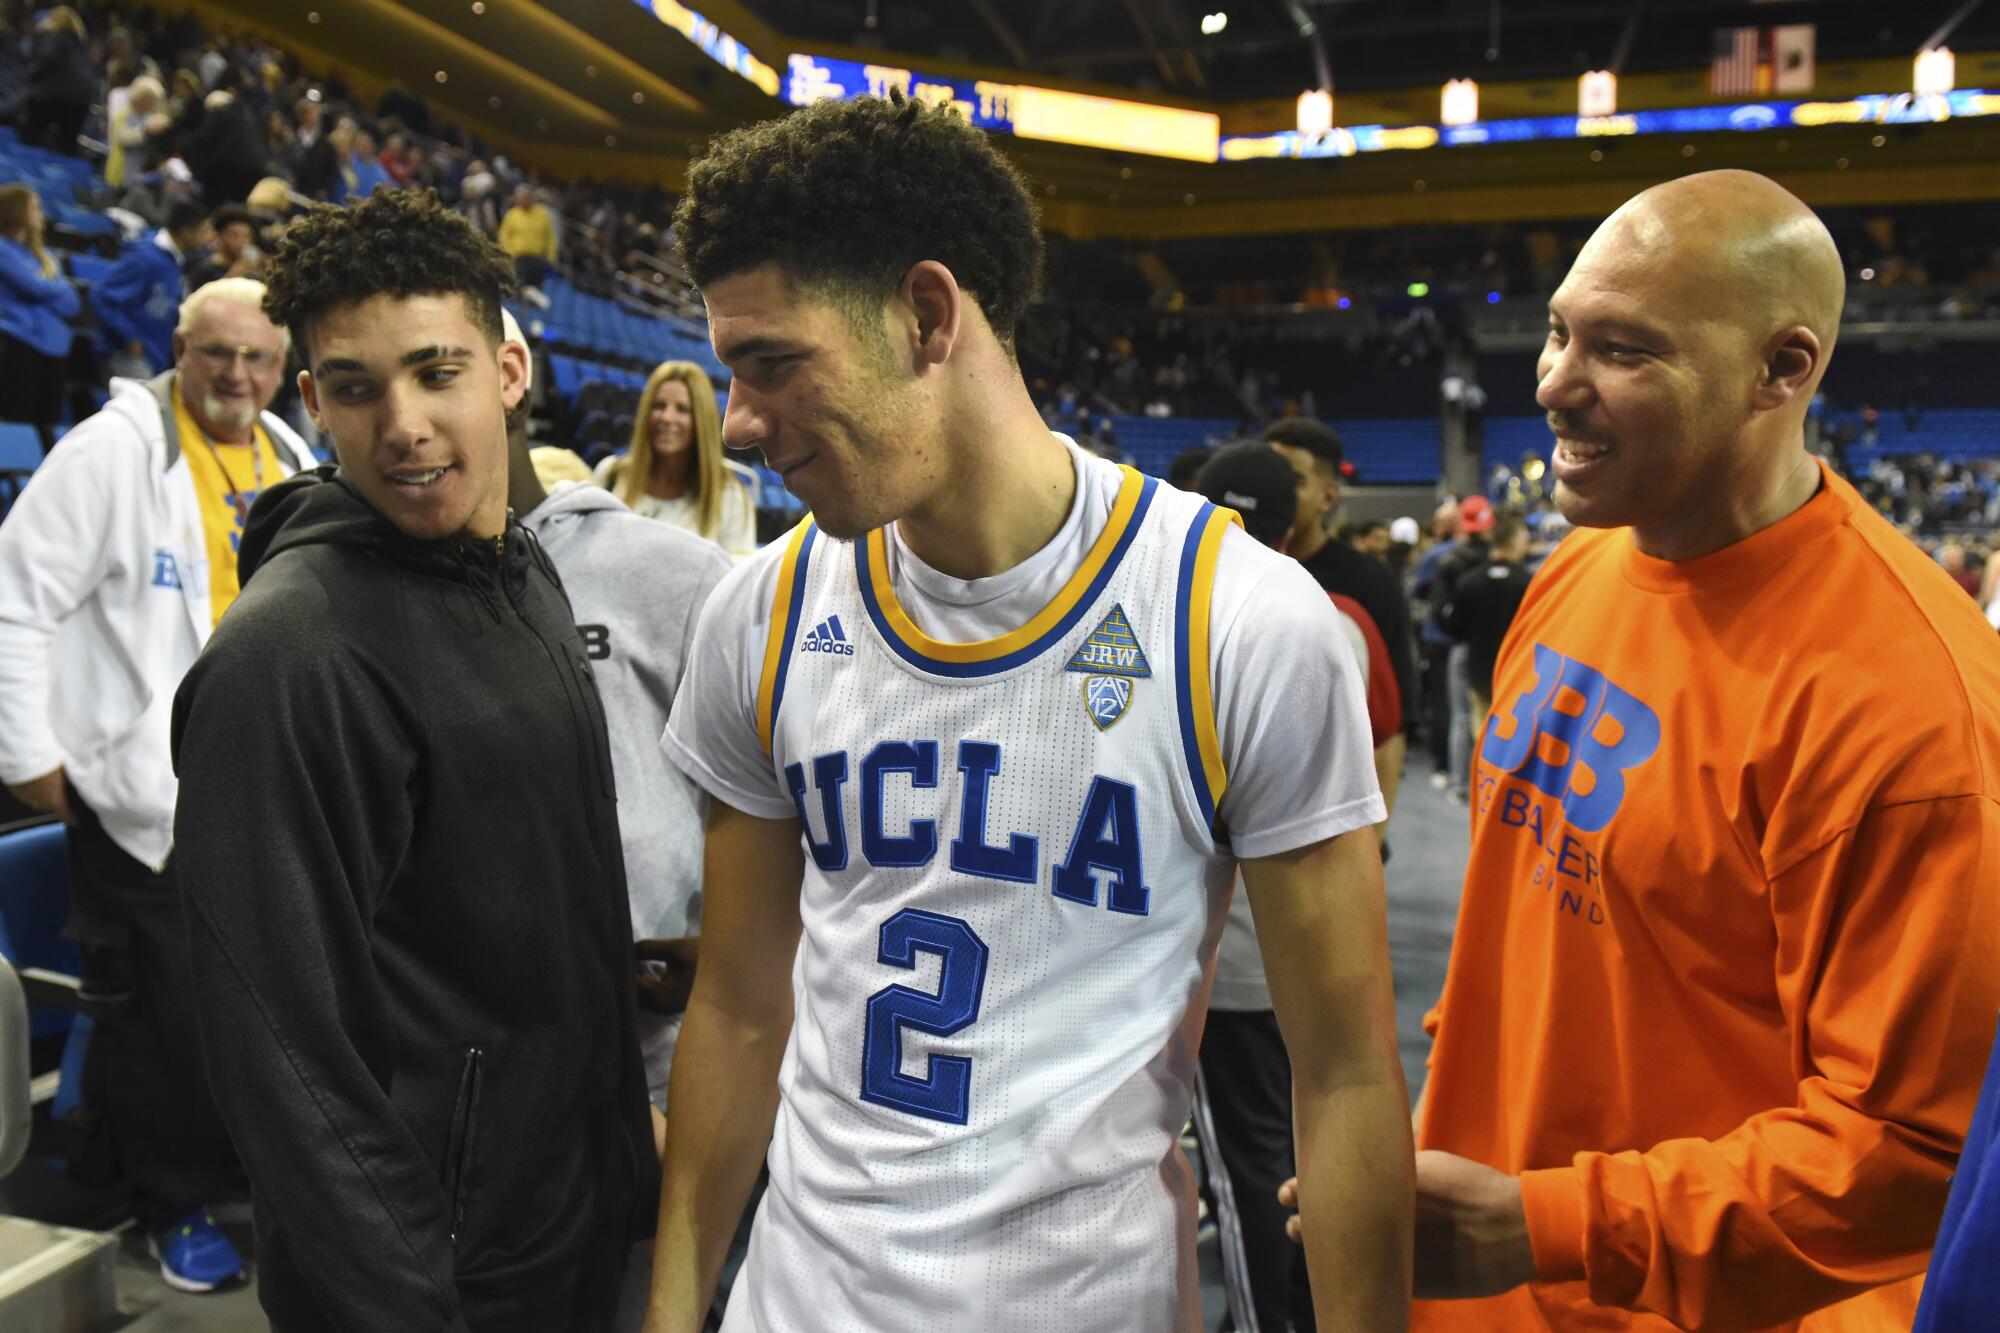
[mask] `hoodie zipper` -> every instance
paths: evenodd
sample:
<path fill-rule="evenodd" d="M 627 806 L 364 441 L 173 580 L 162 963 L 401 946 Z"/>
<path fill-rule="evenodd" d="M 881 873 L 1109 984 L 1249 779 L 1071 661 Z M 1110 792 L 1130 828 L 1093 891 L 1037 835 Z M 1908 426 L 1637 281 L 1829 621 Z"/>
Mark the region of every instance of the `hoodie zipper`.
<path fill-rule="evenodd" d="M 464 1220 L 467 1182 L 477 1123 L 476 1119 L 483 1051 L 473 1046 L 465 1051 L 446 1151 L 444 1184 L 451 1208 L 449 1239 L 454 1249 Z"/>

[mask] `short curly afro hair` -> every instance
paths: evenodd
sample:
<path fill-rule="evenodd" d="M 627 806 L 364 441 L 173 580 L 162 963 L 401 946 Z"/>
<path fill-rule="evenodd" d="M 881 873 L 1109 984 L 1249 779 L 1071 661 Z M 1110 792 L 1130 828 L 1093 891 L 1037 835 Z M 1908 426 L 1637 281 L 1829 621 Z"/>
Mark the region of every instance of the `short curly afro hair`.
<path fill-rule="evenodd" d="M 497 347 L 503 336 L 501 304 L 516 288 L 510 258 L 466 220 L 443 205 L 434 191 L 383 189 L 360 202 L 344 206 L 317 205 L 291 224 L 271 256 L 265 275 L 264 313 L 291 332 L 293 343 L 308 360 L 307 336 L 310 323 L 330 309 L 385 293 L 394 296 L 461 294 L 479 330 Z"/>
<path fill-rule="evenodd" d="M 1040 287 L 1044 254 L 1035 205 L 1023 178 L 980 131 L 955 114 L 896 96 L 824 101 L 780 119 L 743 127 L 715 138 L 689 167 L 687 187 L 673 220 L 685 261 L 697 287 L 772 262 L 806 289 L 832 292 L 851 313 L 888 299 L 911 267 L 924 260 L 940 261 L 975 299 L 1001 343 L 1011 348 L 1017 323 Z"/>

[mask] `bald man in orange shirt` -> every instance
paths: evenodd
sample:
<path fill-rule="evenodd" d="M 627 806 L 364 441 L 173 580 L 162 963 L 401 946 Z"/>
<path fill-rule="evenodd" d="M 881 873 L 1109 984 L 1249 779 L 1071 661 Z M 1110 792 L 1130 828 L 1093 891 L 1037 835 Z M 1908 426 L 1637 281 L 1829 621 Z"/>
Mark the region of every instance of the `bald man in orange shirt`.
<path fill-rule="evenodd" d="M 1552 300 L 1538 396 L 1556 436 L 1557 505 L 1578 530 L 1538 573 L 1502 651 L 1474 774 L 1472 854 L 1418 1122 L 1417 1330 L 1907 1330 L 1979 1085 L 2000 994 L 2000 640 L 1949 577 L 1804 450 L 1803 419 L 1838 332 L 1845 280 L 1833 241 L 1805 205 L 1762 176 L 1713 171 L 1645 191 L 1601 226 Z"/>

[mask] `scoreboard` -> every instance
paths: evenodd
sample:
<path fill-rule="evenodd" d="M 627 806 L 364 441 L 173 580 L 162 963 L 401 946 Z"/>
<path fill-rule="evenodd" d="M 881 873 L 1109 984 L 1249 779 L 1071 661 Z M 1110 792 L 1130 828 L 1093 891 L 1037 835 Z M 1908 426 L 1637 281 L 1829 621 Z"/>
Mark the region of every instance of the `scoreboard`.
<path fill-rule="evenodd" d="M 802 106 L 823 100 L 886 95 L 894 89 L 910 99 L 953 111 L 978 128 L 1040 140 L 1204 162 L 1218 161 L 1220 117 L 1212 113 L 1010 83 L 964 79 L 817 55 L 792 54 L 782 94 L 791 105 Z"/>

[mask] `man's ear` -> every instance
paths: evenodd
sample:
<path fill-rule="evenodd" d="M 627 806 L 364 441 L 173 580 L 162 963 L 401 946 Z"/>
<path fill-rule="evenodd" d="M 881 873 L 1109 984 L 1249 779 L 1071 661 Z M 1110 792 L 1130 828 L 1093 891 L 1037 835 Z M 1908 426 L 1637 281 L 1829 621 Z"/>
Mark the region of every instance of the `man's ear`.
<path fill-rule="evenodd" d="M 911 345 L 919 363 L 940 366 L 948 360 L 958 341 L 966 313 L 966 298 L 949 269 L 937 260 L 924 260 L 913 266 L 906 274 L 898 292 L 899 301 L 906 306 L 912 320 Z"/>
<path fill-rule="evenodd" d="M 186 335 L 176 329 L 172 336 L 171 350 L 173 363 L 177 366 L 182 359 L 187 347 Z"/>
<path fill-rule="evenodd" d="M 529 353 L 522 343 L 504 339 L 498 346 L 496 357 L 502 380 L 502 399 L 504 408 L 511 412 L 520 402 L 529 389 Z"/>
<path fill-rule="evenodd" d="M 1758 408 L 1768 410 L 1779 407 L 1802 396 L 1809 397 L 1824 354 L 1819 337 L 1808 326 L 1796 325 L 1776 334 L 1766 346 L 1762 370 L 1756 388 L 1753 401 Z"/>
<path fill-rule="evenodd" d="M 316 427 L 325 432 L 326 427 L 320 411 L 316 384 L 310 371 L 301 369 L 297 378 L 297 386 L 309 416 Z"/>

